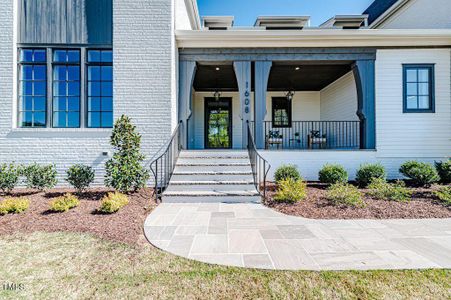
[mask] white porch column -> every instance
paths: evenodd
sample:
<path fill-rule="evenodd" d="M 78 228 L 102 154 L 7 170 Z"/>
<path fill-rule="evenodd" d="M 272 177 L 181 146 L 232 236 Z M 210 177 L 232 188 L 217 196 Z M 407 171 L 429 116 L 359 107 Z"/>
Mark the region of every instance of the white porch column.
<path fill-rule="evenodd" d="M 266 98 L 268 81 L 270 72 L 272 65 L 272 61 L 255 61 L 255 86 L 254 109 L 254 119 L 255 123 L 254 130 L 254 134 L 256 146 L 259 149 L 264 149 L 265 145 L 264 128 L 264 121 L 266 113 Z"/>
<path fill-rule="evenodd" d="M 250 121 L 251 89 L 252 91 L 251 82 L 251 61 L 236 61 L 233 63 L 235 74 L 237 79 L 240 98 L 240 116 L 242 123 L 242 146 L 244 149 L 247 145 L 248 139 L 248 121 Z"/>

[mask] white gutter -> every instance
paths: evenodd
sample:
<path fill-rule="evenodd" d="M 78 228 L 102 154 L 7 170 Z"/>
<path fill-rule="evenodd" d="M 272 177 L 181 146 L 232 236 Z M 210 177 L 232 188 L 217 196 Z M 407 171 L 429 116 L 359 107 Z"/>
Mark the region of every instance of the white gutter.
<path fill-rule="evenodd" d="M 199 13 L 197 4 L 197 0 L 185 0 L 185 3 L 188 10 L 188 14 L 192 28 L 195 30 L 199 30 L 201 29 L 201 25 Z"/>
<path fill-rule="evenodd" d="M 180 30 L 176 31 L 176 40 L 179 48 L 269 48 L 294 47 L 392 47 L 445 46 L 451 46 L 451 29 L 436 29 L 432 30 L 416 29 L 361 29 L 357 30 L 347 29 L 306 29 L 302 30 L 239 30 L 217 31 L 198 31 Z"/>

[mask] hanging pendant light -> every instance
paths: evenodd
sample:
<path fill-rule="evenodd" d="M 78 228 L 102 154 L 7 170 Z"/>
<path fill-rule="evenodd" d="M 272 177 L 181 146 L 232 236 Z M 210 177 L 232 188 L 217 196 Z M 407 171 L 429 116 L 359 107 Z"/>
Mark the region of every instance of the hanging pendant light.
<path fill-rule="evenodd" d="M 217 91 L 214 91 L 213 96 L 216 101 L 219 101 L 221 96 L 221 92 L 219 90 L 215 90 Z"/>

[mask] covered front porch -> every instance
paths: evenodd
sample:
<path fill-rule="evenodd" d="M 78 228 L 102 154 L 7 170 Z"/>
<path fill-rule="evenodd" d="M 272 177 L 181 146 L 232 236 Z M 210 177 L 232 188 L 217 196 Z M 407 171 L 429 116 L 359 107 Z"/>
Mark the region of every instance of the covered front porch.
<path fill-rule="evenodd" d="M 374 68 L 375 52 L 369 49 L 248 49 L 249 54 L 242 49 L 218 50 L 214 49 L 180 49 L 179 117 L 181 122 L 182 144 L 183 149 L 242 149 L 247 147 L 247 134 L 249 125 L 257 148 L 269 150 L 354 150 L 375 148 L 374 79 Z"/>

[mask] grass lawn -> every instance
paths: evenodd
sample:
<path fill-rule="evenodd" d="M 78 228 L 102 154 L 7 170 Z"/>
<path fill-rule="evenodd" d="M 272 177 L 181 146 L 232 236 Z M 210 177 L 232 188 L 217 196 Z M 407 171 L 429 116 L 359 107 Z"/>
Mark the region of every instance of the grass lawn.
<path fill-rule="evenodd" d="M 83 299 L 116 299 L 165 298 L 178 299 L 185 298 L 246 299 L 264 298 L 285 299 L 289 298 L 304 299 L 449 299 L 451 288 L 451 270 L 341 272 L 279 271 L 265 271 L 208 265 L 176 257 L 158 250 L 149 245 L 133 245 L 103 240 L 89 234 L 60 232 L 52 233 L 34 232 L 0 236 L 0 299 L 8 298 Z M 18 291 L 6 291 L 1 287 L 5 282 L 10 283 L 23 284 L 23 289 Z"/>

